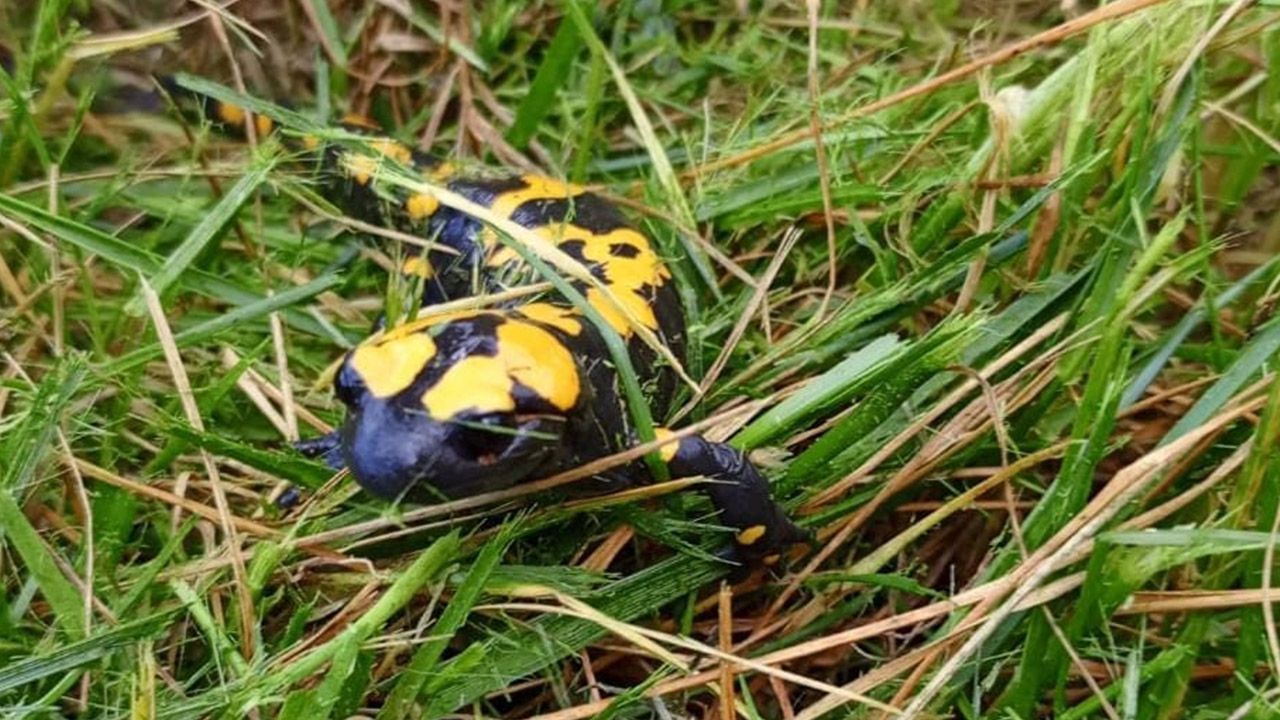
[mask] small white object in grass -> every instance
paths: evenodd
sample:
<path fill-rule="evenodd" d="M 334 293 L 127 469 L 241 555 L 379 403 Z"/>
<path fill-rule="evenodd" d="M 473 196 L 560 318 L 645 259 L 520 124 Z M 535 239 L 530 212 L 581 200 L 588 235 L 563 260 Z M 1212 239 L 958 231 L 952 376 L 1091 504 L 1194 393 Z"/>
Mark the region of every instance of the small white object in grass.
<path fill-rule="evenodd" d="M 993 122 L 1001 124 L 1006 129 L 1015 133 L 1019 130 L 1031 111 L 1031 93 L 1021 85 L 1010 85 L 998 91 L 988 104 L 993 117 Z"/>

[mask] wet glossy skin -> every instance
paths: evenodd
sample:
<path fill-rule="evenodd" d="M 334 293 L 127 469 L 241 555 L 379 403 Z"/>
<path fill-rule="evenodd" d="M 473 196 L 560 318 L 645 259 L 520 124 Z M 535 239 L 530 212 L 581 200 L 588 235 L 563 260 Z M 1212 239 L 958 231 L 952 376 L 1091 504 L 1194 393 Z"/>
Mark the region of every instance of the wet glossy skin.
<path fill-rule="evenodd" d="M 463 497 L 510 486 L 526 478 L 539 477 L 595 457 L 585 449 L 614 446 L 627 432 L 620 413 L 596 414 L 601 407 L 623 409 L 612 387 L 595 388 L 585 364 L 593 357 L 599 337 L 575 318 L 544 315 L 544 320 L 535 320 L 518 308 L 453 317 L 440 322 L 405 325 L 362 345 L 347 356 L 334 386 L 350 413 L 339 434 L 337 461 L 350 468 L 362 487 L 389 499 L 407 493 Z"/>
<path fill-rule="evenodd" d="M 413 322 L 374 335 L 346 356 L 334 387 L 349 412 L 343 426 L 333 434 L 299 444 L 305 453 L 324 456 L 334 467 L 348 467 L 361 487 L 383 498 L 465 497 L 540 478 L 625 449 L 635 441 L 616 373 L 598 329 L 555 293 L 497 308 Z M 409 258 L 402 270 L 425 279 L 424 306 L 540 279 L 479 220 L 442 205 L 431 195 L 378 186 L 379 164 L 397 163 L 547 238 L 604 282 L 623 305 L 683 362 L 685 339 L 683 314 L 669 272 L 652 243 L 606 200 L 560 180 L 530 175 L 482 178 L 459 175 L 452 167 L 380 135 L 372 125 L 349 117 L 343 125 L 370 138 L 362 150 L 308 147 L 321 154 L 330 194 L 358 218 L 420 235 L 451 249 Z M 736 530 L 734 547 L 745 560 L 771 558 L 803 536 L 769 497 L 767 483 L 742 455 L 729 447 L 692 437 L 670 445 L 662 455 L 674 476 L 706 475 L 720 481 L 706 486 L 722 523 Z M 664 413 L 674 387 L 674 376 L 600 292 L 579 282 L 578 289 L 627 344 L 632 363 L 646 385 L 655 416 Z M 645 467 L 637 462 L 598 480 L 594 490 L 611 490 L 649 481 Z M 214 104 L 211 114 L 229 125 L 246 121 L 237 110 Z M 258 119 L 256 129 L 266 133 L 272 127 Z"/>

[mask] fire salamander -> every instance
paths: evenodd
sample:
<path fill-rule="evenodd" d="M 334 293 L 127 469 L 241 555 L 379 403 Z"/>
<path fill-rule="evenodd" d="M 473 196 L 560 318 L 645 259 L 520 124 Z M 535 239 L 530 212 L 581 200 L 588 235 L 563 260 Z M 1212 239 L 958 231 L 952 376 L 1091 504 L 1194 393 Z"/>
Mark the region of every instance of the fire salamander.
<path fill-rule="evenodd" d="M 347 408 L 346 420 L 336 432 L 296 444 L 301 452 L 348 470 L 363 489 L 381 498 L 458 498 L 511 487 L 615 453 L 637 442 L 602 333 L 571 303 L 549 294 L 496 307 L 425 318 L 375 333 L 346 355 L 333 383 L 336 396 Z M 443 205 L 431 194 L 414 194 L 378 181 L 380 165 L 392 161 L 550 240 L 611 289 L 616 299 L 683 362 L 685 347 L 684 316 L 670 273 L 648 238 L 633 228 L 615 206 L 582 188 L 551 178 L 525 174 L 499 178 L 472 177 L 385 135 L 379 126 L 350 116 L 341 125 L 365 138 L 362 148 L 322 148 L 313 140 L 302 143 L 317 155 L 328 192 L 353 216 L 423 237 L 440 247 L 407 259 L 402 271 L 424 278 L 424 305 L 525 284 L 537 275 L 480 220 Z M 673 477 L 706 476 L 704 489 L 735 538 L 729 554 L 742 561 L 773 563 L 784 549 L 806 537 L 771 498 L 767 482 L 738 449 L 697 436 L 688 436 L 663 446 L 660 455 Z M 662 415 L 674 390 L 675 374 L 636 334 L 633 327 L 597 289 L 579 281 L 574 286 L 624 341 L 656 415 Z M 594 480 L 593 492 L 615 491 L 650 481 L 647 466 L 637 461 Z M 224 126 L 243 129 L 248 116 L 240 107 L 206 100 L 205 113 Z M 262 136 L 275 130 L 269 118 L 257 115 L 254 129 Z"/>

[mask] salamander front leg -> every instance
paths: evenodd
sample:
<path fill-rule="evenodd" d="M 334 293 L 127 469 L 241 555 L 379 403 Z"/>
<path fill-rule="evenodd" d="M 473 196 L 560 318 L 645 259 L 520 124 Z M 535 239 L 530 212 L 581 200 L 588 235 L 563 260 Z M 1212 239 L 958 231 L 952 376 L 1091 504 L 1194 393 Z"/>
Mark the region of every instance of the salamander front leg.
<path fill-rule="evenodd" d="M 304 456 L 311 458 L 319 458 L 336 471 L 347 466 L 341 456 L 341 441 L 339 432 L 335 430 L 323 436 L 294 442 L 293 447 Z"/>
<path fill-rule="evenodd" d="M 674 477 L 704 476 L 713 481 L 705 486 L 707 494 L 719 512 L 719 522 L 735 530 L 734 551 L 735 558 L 749 563 L 770 563 L 792 544 L 809 541 L 809 535 L 794 524 L 770 496 L 768 483 L 750 461 L 739 451 L 725 444 L 710 442 L 698 435 L 681 439 L 677 444 L 665 447 L 663 455 Z"/>

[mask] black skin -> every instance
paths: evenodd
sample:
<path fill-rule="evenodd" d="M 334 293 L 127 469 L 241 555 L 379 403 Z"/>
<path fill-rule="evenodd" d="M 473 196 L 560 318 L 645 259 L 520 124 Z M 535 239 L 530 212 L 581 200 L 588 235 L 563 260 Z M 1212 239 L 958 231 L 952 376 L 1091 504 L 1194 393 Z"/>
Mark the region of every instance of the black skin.
<path fill-rule="evenodd" d="M 552 325 L 541 325 L 572 353 L 583 389 L 574 408 L 559 410 L 531 389 L 517 384 L 512 391 L 514 411 L 465 414 L 445 419 L 432 418 L 420 398 L 448 368 L 470 356 L 493 356 L 497 351 L 496 325 L 519 318 L 518 305 L 425 328 L 439 349 L 408 388 L 389 398 L 374 397 L 348 357 L 335 381 L 335 391 L 349 411 L 344 424 L 331 434 L 297 443 L 297 450 L 337 468 L 348 467 L 361 487 L 380 498 L 424 500 L 467 497 L 541 478 L 623 450 L 637 439 L 618 389 L 619 379 L 598 329 L 582 318 L 580 333 L 572 334 Z M 379 189 L 344 176 L 336 166 L 337 153 L 326 147 L 316 157 L 329 194 L 354 217 L 422 235 L 453 250 L 425 255 L 435 274 L 425 284 L 424 306 L 538 279 L 526 266 L 486 268 L 479 220 L 444 206 L 424 220 L 408 217 L 404 191 Z M 776 559 L 787 547 L 809 539 L 771 498 L 767 482 L 741 451 L 694 436 L 681 439 L 667 465 L 672 477 L 706 476 L 705 492 L 719 512 L 718 522 L 736 532 L 734 543 L 723 556 L 748 564 Z M 627 226 L 627 220 L 612 204 L 588 192 L 569 197 L 526 200 L 509 214 L 512 220 L 528 228 L 567 223 L 600 235 Z M 678 359 L 684 360 L 685 334 L 683 311 L 674 288 L 670 281 L 641 291 L 658 322 L 657 334 Z M 648 346 L 633 336 L 627 344 L 632 364 L 647 389 L 654 414 L 663 413 L 675 388 L 675 375 Z M 529 187 L 523 176 L 500 178 L 448 177 L 448 188 L 488 207 L 505 194 Z M 636 461 L 588 484 L 587 491 L 614 491 L 652 481 L 645 465 Z M 584 258 L 581 245 L 570 240 L 559 247 L 583 263 L 603 282 L 610 283 L 606 267 Z M 438 167 L 438 160 L 414 151 L 410 164 L 419 172 Z M 619 245 L 614 251 L 621 257 L 633 257 L 634 249 Z M 351 126 L 351 131 L 368 132 L 367 127 Z"/>
<path fill-rule="evenodd" d="M 599 334 L 585 321 L 576 336 L 549 325 L 540 325 L 573 353 L 584 390 L 575 406 L 566 412 L 558 411 L 531 389 L 516 385 L 514 411 L 466 414 L 455 419 L 439 421 L 425 412 L 420 399 L 450 367 L 468 357 L 495 355 L 498 349 L 495 329 L 506 321 L 529 322 L 510 309 L 428 327 L 438 351 L 408 388 L 387 399 L 372 396 L 348 356 L 334 384 L 349 413 L 342 427 L 333 433 L 296 445 L 305 454 L 323 458 L 334 468 L 348 467 L 359 484 L 372 494 L 388 499 L 407 498 L 417 500 L 469 497 L 545 477 L 619 451 L 632 443 L 632 435 L 612 364 L 598 360 L 606 352 Z M 703 475 L 710 481 L 702 486 L 719 513 L 718 523 L 735 530 L 735 543 L 721 555 L 750 565 L 776 555 L 792 544 L 807 539 L 770 497 L 767 482 L 739 450 L 692 435 L 679 441 L 667 467 L 675 478 Z M 636 461 L 579 488 L 588 493 L 615 491 L 650 482 L 647 466 Z M 738 532 L 760 526 L 749 543 L 737 542 Z"/>

